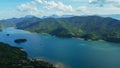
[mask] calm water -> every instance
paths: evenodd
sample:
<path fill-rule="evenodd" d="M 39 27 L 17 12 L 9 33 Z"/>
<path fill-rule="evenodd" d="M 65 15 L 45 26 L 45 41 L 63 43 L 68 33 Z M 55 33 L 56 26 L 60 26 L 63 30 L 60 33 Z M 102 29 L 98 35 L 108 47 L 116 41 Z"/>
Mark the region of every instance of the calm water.
<path fill-rule="evenodd" d="M 47 35 L 45 35 L 33 34 L 25 31 L 13 29 L 14 28 L 9 28 L 0 33 L 0 41 L 8 43 L 14 46 L 21 47 L 23 47 L 30 57 L 34 58 L 35 57 L 41 57 L 45 59 L 54 63 L 61 63 L 63 64 L 65 68 L 120 68 L 120 44 L 110 43 L 102 41 L 85 41 L 80 39 L 74 38 L 58 38 L 53 36 Z M 18 44 L 14 43 L 14 40 L 20 38 L 26 38 L 28 41 L 26 43 Z M 5 35 L 7 34 L 10 34 L 10 36 Z"/>

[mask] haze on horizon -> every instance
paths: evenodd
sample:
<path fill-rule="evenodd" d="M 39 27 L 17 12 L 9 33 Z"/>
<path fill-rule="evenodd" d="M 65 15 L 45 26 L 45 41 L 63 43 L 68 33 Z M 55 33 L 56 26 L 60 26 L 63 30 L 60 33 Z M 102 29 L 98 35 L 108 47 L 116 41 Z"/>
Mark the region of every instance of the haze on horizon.
<path fill-rule="evenodd" d="M 28 15 L 34 15 L 39 17 L 44 16 L 48 16 L 53 14 L 60 15 L 99 15 L 116 14 L 120 14 L 120 0 L 58 0 L 60 1 L 56 0 L 0 0 L 0 19 L 3 19 L 15 17 L 22 17 Z"/>

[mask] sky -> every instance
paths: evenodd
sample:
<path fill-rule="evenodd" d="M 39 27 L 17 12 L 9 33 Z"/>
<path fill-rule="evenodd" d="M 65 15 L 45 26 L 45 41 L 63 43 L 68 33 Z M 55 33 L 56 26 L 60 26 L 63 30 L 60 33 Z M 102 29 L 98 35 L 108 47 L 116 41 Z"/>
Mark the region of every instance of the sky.
<path fill-rule="evenodd" d="M 22 17 L 28 15 L 34 15 L 40 17 L 45 16 L 49 16 L 55 14 L 60 16 L 63 15 L 101 15 L 116 14 L 120 14 L 120 0 L 0 0 L 0 19 L 5 19 L 15 17 Z"/>

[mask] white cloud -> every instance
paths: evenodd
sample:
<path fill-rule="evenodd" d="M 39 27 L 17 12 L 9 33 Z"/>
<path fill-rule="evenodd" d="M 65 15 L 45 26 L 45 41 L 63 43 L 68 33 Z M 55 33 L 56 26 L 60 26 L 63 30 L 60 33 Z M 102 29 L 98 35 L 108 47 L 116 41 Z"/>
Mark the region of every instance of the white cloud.
<path fill-rule="evenodd" d="M 56 14 L 59 15 L 59 16 L 64 14 L 63 11 L 56 11 Z"/>
<path fill-rule="evenodd" d="M 56 9 L 62 11 L 69 12 L 73 12 L 74 10 L 72 6 L 70 5 L 66 5 L 61 2 L 57 2 L 51 1 L 47 2 L 46 0 L 45 7 L 46 7 L 50 9 Z"/>
<path fill-rule="evenodd" d="M 85 6 L 88 8 L 84 11 L 83 12 L 82 8 L 80 12 L 85 15 L 97 15 L 110 14 L 120 14 L 120 11 L 119 13 L 120 9 L 114 6 L 111 6 L 107 7 L 109 6 L 101 7 L 92 7 L 91 9 L 91 6 Z M 79 9 L 80 9 L 80 8 L 79 7 Z"/>
<path fill-rule="evenodd" d="M 89 0 L 89 3 L 98 3 L 98 0 Z"/>
<path fill-rule="evenodd" d="M 74 10 L 73 7 L 71 5 L 67 5 L 59 1 L 53 1 L 55 0 L 50 1 L 44 0 L 33 0 L 33 1 L 23 4 L 19 5 L 18 8 L 19 11 L 29 13 L 33 15 L 38 14 L 42 13 L 41 12 L 45 14 L 46 16 L 46 14 L 50 14 L 50 12 L 54 14 L 55 13 L 59 15 L 65 13 L 71 13 L 75 12 L 75 8 Z M 44 12 L 40 11 L 43 10 L 44 10 Z"/>
<path fill-rule="evenodd" d="M 61 10 L 69 12 L 73 12 L 74 10 L 72 6 L 70 5 L 65 5 L 61 2 L 58 2 L 57 4 L 57 8 Z"/>
<path fill-rule="evenodd" d="M 43 2 L 43 0 L 34 0 L 37 2 L 42 4 Z"/>
<path fill-rule="evenodd" d="M 79 6 L 77 9 L 77 11 L 87 11 L 88 7 L 87 9 L 87 6 Z"/>
<path fill-rule="evenodd" d="M 73 12 L 74 10 L 72 6 L 70 5 L 66 5 L 59 1 L 59 2 L 52 1 L 42 0 L 34 0 L 40 4 L 42 4 L 44 8 L 48 9 L 49 10 L 55 9 L 58 10 L 68 12 Z"/>
<path fill-rule="evenodd" d="M 102 13 L 100 14 L 106 13 L 110 11 L 112 13 L 120 13 L 118 10 L 120 10 L 120 8 L 117 7 L 120 7 L 120 2 L 119 0 L 85 0 L 87 1 L 86 3 L 89 1 L 89 4 L 91 4 L 95 5 L 94 7 L 92 6 L 87 4 L 84 4 L 77 6 L 66 4 L 60 1 L 56 1 L 52 0 L 53 1 L 47 0 L 32 0 L 31 2 L 25 3 L 18 6 L 18 10 L 22 12 L 26 12 L 28 15 L 28 13 L 34 15 L 48 15 L 55 14 L 59 15 L 70 14 L 76 14 L 80 15 L 85 14 L 97 14 Z M 81 1 L 83 0 L 79 0 Z"/>
<path fill-rule="evenodd" d="M 89 0 L 89 3 L 92 4 L 97 5 L 101 7 L 108 5 L 111 6 L 111 5 L 116 7 L 120 8 L 120 0 Z"/>
<path fill-rule="evenodd" d="M 90 9 L 89 8 L 91 7 L 85 6 L 79 6 L 76 10 L 76 14 L 78 12 L 82 15 L 91 14 Z"/>
<path fill-rule="evenodd" d="M 106 0 L 89 0 L 89 3 L 92 4 L 96 4 L 96 5 L 101 7 L 105 5 L 106 4 Z"/>
<path fill-rule="evenodd" d="M 18 9 L 19 11 L 28 13 L 32 15 L 38 14 L 40 11 L 36 6 L 34 1 L 33 1 L 29 3 L 21 4 L 22 5 L 18 6 Z"/>
<path fill-rule="evenodd" d="M 111 0 L 107 2 L 107 3 L 119 8 L 120 8 L 120 0 Z"/>
<path fill-rule="evenodd" d="M 57 7 L 59 5 L 55 2 L 53 1 L 47 2 L 49 1 L 44 1 L 45 8 L 48 9 L 52 9 Z"/>

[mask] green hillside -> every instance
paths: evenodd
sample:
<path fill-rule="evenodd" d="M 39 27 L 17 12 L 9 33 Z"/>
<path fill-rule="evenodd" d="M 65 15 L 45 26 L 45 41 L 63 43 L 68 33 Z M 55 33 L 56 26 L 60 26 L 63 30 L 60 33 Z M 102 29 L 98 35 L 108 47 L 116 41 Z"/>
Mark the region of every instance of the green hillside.
<path fill-rule="evenodd" d="M 23 51 L 23 49 L 11 46 L 7 44 L 6 44 L 0 42 L 0 68 L 54 68 L 53 65 L 45 61 L 34 59 L 28 59 L 28 57 L 26 53 L 26 52 Z"/>
<path fill-rule="evenodd" d="M 18 23 L 17 24 L 17 28 L 19 29 L 23 29 L 33 32 L 42 33 L 46 33 L 60 37 L 75 37 L 84 38 L 86 40 L 103 40 L 111 42 L 119 43 L 120 41 L 120 21 L 112 18 L 106 17 L 106 18 L 98 16 L 73 16 L 75 17 L 65 18 L 47 18 L 41 19 L 37 22 L 33 22 L 31 25 L 32 20 L 29 24 L 29 20 L 24 22 L 25 21 Z M 34 18 L 33 20 L 35 20 Z"/>

